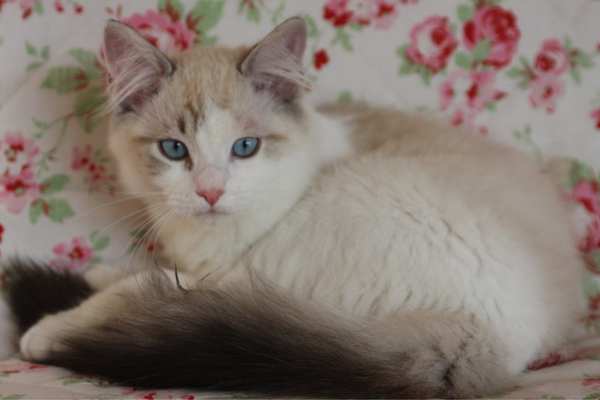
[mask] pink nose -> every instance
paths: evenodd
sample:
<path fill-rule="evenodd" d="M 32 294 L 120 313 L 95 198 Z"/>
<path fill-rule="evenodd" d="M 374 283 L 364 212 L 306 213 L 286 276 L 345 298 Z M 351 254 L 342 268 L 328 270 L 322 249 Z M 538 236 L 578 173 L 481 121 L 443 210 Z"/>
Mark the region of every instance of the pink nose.
<path fill-rule="evenodd" d="M 225 192 L 221 189 L 210 189 L 208 190 L 198 190 L 196 193 L 201 197 L 203 197 L 210 206 L 214 206 L 218 201 L 223 194 Z"/>

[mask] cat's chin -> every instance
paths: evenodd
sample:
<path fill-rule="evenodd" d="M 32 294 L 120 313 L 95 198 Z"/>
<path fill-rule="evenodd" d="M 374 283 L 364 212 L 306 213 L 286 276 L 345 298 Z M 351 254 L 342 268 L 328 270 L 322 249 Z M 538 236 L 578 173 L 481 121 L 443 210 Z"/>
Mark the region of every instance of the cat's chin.
<path fill-rule="evenodd" d="M 193 213 L 193 217 L 211 217 L 216 218 L 220 216 L 224 216 L 229 215 L 232 213 L 226 210 L 215 208 L 211 208 L 207 210 L 200 210 L 196 211 Z"/>

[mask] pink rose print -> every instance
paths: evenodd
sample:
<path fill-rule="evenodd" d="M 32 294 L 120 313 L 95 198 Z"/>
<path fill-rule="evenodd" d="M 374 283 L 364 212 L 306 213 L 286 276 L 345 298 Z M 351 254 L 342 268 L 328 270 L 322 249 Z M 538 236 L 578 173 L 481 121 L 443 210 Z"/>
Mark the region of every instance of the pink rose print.
<path fill-rule="evenodd" d="M 136 13 L 122 20 L 124 22 L 130 25 L 140 32 L 150 43 L 164 51 L 185 50 L 192 46 L 196 37 L 196 33 L 188 28 L 183 22 L 174 20 L 167 15 L 153 10 L 148 10 L 143 14 Z"/>
<path fill-rule="evenodd" d="M 31 164 L 36 156 L 39 154 L 39 148 L 34 144 L 33 140 L 23 137 L 21 133 L 13 132 L 7 132 L 4 138 L 0 143 L 0 148 L 7 164 Z"/>
<path fill-rule="evenodd" d="M 323 11 L 323 18 L 331 23 L 334 27 L 339 28 L 351 23 L 365 26 L 373 24 L 376 28 L 385 29 L 390 26 L 397 14 L 396 6 L 392 0 L 328 0 L 325 5 Z"/>
<path fill-rule="evenodd" d="M 531 106 L 535 108 L 544 108 L 549 113 L 553 113 L 556 108 L 556 100 L 564 94 L 564 83 L 552 75 L 540 75 L 530 81 L 530 87 L 531 89 L 529 97 Z"/>
<path fill-rule="evenodd" d="M 535 70 L 538 74 L 549 74 L 554 76 L 558 76 L 567 71 L 569 67 L 569 56 L 567 51 L 558 39 L 548 39 L 543 42 L 540 50 L 536 57 L 534 62 Z"/>
<path fill-rule="evenodd" d="M 595 121 L 595 125 L 596 129 L 600 130 L 600 108 L 599 108 L 597 109 L 596 109 L 590 113 L 590 117 Z"/>
<path fill-rule="evenodd" d="M 23 168 L 18 176 L 7 173 L 0 176 L 0 202 L 5 203 L 7 210 L 12 213 L 18 214 L 27 205 L 38 198 L 40 194 L 40 185 L 36 182 L 34 174 L 30 168 Z"/>
<path fill-rule="evenodd" d="M 452 32 L 447 18 L 439 16 L 430 16 L 423 21 L 412 28 L 410 34 L 410 45 L 406 50 L 406 55 L 413 63 L 423 65 L 435 73 L 445 68 L 449 58 L 456 48 L 458 44 Z"/>
<path fill-rule="evenodd" d="M 454 125 L 459 125 L 464 124 L 468 126 L 473 126 L 475 117 L 487 106 L 503 98 L 507 94 L 495 88 L 495 80 L 496 74 L 492 71 L 474 71 L 470 72 L 462 70 L 458 70 L 451 73 L 445 82 L 443 82 L 440 88 L 440 108 L 444 111 L 451 109 L 451 120 Z"/>
<path fill-rule="evenodd" d="M 87 240 L 81 237 L 75 237 L 69 242 L 64 242 L 54 246 L 53 251 L 56 257 L 49 264 L 54 268 L 60 269 L 77 270 L 82 268 L 93 256 L 93 248 L 88 244 Z"/>
<path fill-rule="evenodd" d="M 586 236 L 579 245 L 580 250 L 587 253 L 595 249 L 600 248 L 600 203 L 598 197 L 599 188 L 597 182 L 593 181 L 580 181 L 573 189 L 571 195 L 573 199 L 584 207 L 592 215 L 592 219 L 587 228 Z"/>
<path fill-rule="evenodd" d="M 572 198 L 579 203 L 584 206 L 587 211 L 591 213 L 600 215 L 600 203 L 598 197 L 599 188 L 598 187 L 598 183 L 594 181 L 582 181 L 575 186 L 572 191 Z"/>
<path fill-rule="evenodd" d="M 485 5 L 477 9 L 472 19 L 466 22 L 463 27 L 464 42 L 466 47 L 470 50 L 474 49 L 478 42 L 486 39 L 490 41 L 491 48 L 487 58 L 482 62 L 486 65 L 497 68 L 502 68 L 510 63 L 517 49 L 519 40 L 521 34 L 517 24 L 517 19 L 514 13 L 499 6 L 493 6 Z"/>
<path fill-rule="evenodd" d="M 33 163 L 36 157 L 39 153 L 39 148 L 35 145 L 31 139 L 24 138 L 20 133 L 15 133 L 7 132 L 0 144 L 0 154 L 4 159 L 2 163 L 5 167 L 0 176 L 0 202 L 4 203 L 8 211 L 12 213 L 19 213 L 28 204 L 39 197 L 41 186 L 37 183 L 33 170 Z"/>

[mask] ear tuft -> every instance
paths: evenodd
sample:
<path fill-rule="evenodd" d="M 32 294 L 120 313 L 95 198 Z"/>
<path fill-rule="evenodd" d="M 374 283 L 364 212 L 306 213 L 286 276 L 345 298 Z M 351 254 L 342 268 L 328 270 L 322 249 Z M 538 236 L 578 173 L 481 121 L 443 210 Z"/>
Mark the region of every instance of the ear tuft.
<path fill-rule="evenodd" d="M 285 21 L 278 26 L 262 40 L 253 47 L 240 65 L 240 72 L 252 81 L 255 88 L 260 91 L 268 90 L 275 99 L 286 102 L 291 102 L 299 96 L 302 90 L 310 88 L 310 82 L 305 75 L 302 60 L 306 48 L 307 34 L 307 28 L 304 19 L 300 17 L 294 17 Z"/>
<path fill-rule="evenodd" d="M 110 80 L 109 89 L 109 109 L 119 108 L 123 111 L 139 111 L 148 99 L 152 97 L 159 89 L 163 79 L 171 75 L 174 71 L 174 66 L 167 56 L 149 42 L 132 28 L 125 24 L 115 20 L 109 20 L 105 28 L 103 50 L 105 64 Z"/>

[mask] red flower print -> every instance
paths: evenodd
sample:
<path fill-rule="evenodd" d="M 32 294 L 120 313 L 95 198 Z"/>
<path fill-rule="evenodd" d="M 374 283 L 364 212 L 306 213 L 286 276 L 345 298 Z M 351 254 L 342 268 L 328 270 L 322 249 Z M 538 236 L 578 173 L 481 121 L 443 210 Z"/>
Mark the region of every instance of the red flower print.
<path fill-rule="evenodd" d="M 532 107 L 536 108 L 540 107 L 545 109 L 548 113 L 553 113 L 556 108 L 556 100 L 564 94 L 564 83 L 552 75 L 539 75 L 529 83 L 531 89 L 529 97 L 530 103 Z"/>
<path fill-rule="evenodd" d="M 571 195 L 574 200 L 584 206 L 587 211 L 591 213 L 600 215 L 600 203 L 598 197 L 599 188 L 597 181 L 582 181 L 577 184 L 573 189 Z"/>
<path fill-rule="evenodd" d="M 77 270 L 83 267 L 93 256 L 93 248 L 88 244 L 87 240 L 81 237 L 75 237 L 69 242 L 64 242 L 54 246 L 53 251 L 56 257 L 49 263 L 53 268 L 62 269 Z"/>
<path fill-rule="evenodd" d="M 567 51 L 558 39 L 548 39 L 543 42 L 540 50 L 535 59 L 534 65 L 535 69 L 538 74 L 548 74 L 556 76 L 560 75 L 569 69 L 569 57 Z"/>
<path fill-rule="evenodd" d="M 483 110 L 488 105 L 503 98 L 507 94 L 495 88 L 495 82 L 496 74 L 492 71 L 475 71 L 469 72 L 462 70 L 457 70 L 450 74 L 447 80 L 443 82 L 440 88 L 440 108 L 444 111 L 451 109 L 451 120 L 454 125 L 460 125 L 464 123 L 468 126 L 473 126 L 476 115 Z"/>
<path fill-rule="evenodd" d="M 582 386 L 591 386 L 596 387 L 600 386 L 600 377 L 594 377 L 596 378 L 591 377 L 590 378 L 586 378 L 582 380 Z"/>
<path fill-rule="evenodd" d="M 20 174 L 16 175 L 12 175 L 8 173 L 3 174 L 0 178 L 0 202 L 5 203 L 7 210 L 12 213 L 18 214 L 25 206 L 39 197 L 41 186 L 36 182 L 34 174 L 30 168 L 23 168 Z"/>
<path fill-rule="evenodd" d="M 8 211 L 12 213 L 19 213 L 25 206 L 39 197 L 41 187 L 37 182 L 33 170 L 33 165 L 36 158 L 39 153 L 39 149 L 31 139 L 24 138 L 20 133 L 7 132 L 2 140 L 0 140 L 0 160 L 3 156 L 4 160 L 0 165 L 4 165 L 4 170 L 0 172 L 0 202 L 4 203 Z"/>
<path fill-rule="evenodd" d="M 430 16 L 412 28 L 410 34 L 410 45 L 406 50 L 406 55 L 413 63 L 425 66 L 435 73 L 445 68 L 448 60 L 451 55 L 457 47 L 457 42 L 450 28 L 448 18 L 439 16 Z"/>
<path fill-rule="evenodd" d="M 590 311 L 598 311 L 600 308 L 600 295 L 596 295 L 591 297 L 588 299 L 588 306 Z"/>
<path fill-rule="evenodd" d="M 527 369 L 532 371 L 550 367 L 558 365 L 566 361 L 561 354 L 556 352 L 552 352 L 545 357 L 541 359 L 536 360 L 530 363 L 527 367 Z"/>
<path fill-rule="evenodd" d="M 499 6 L 492 6 L 484 5 L 476 10 L 475 14 L 471 20 L 467 21 L 463 27 L 464 42 L 467 48 L 471 51 L 476 46 L 479 41 L 486 39 L 490 41 L 491 45 L 491 49 L 489 54 L 483 62 L 486 65 L 501 68 L 509 64 L 513 56 L 517 49 L 519 40 L 521 34 L 517 24 L 517 19 L 513 12 L 505 9 Z"/>
<path fill-rule="evenodd" d="M 595 125 L 596 129 L 600 130 L 600 108 L 597 108 L 590 113 L 590 117 L 595 121 Z"/>
<path fill-rule="evenodd" d="M 73 7 L 74 7 L 74 11 L 76 14 L 80 14 L 83 13 L 84 9 L 84 7 L 80 4 L 79 3 L 75 3 Z"/>
<path fill-rule="evenodd" d="M 192 46 L 196 37 L 196 33 L 188 28 L 183 22 L 173 20 L 167 15 L 158 12 L 154 10 L 148 10 L 143 14 L 136 13 L 122 20 L 140 32 L 150 43 L 164 51 L 181 50 L 185 50 Z"/>
<path fill-rule="evenodd" d="M 315 52 L 313 60 L 314 66 L 317 70 L 321 69 L 324 66 L 329 63 L 330 59 L 328 54 L 326 50 L 325 49 L 321 49 L 316 52 Z"/>
<path fill-rule="evenodd" d="M 98 153 L 93 153 L 92 148 L 89 144 L 84 147 L 74 146 L 72 156 L 71 165 L 72 171 L 82 171 L 85 175 L 85 180 L 89 185 L 91 190 L 97 189 L 100 185 L 105 184 L 111 193 L 114 189 L 115 175 L 110 172 L 103 164 L 106 160 Z"/>
<path fill-rule="evenodd" d="M 55 0 L 54 3 L 54 7 L 57 12 L 60 13 L 64 12 L 64 7 L 61 1 L 62 0 Z"/>
<path fill-rule="evenodd" d="M 331 23 L 334 27 L 339 28 L 351 23 L 365 26 L 373 24 L 377 28 L 385 29 L 390 26 L 397 14 L 396 6 L 392 0 L 328 0 L 323 9 L 323 18 Z"/>
<path fill-rule="evenodd" d="M 76 171 L 81 169 L 87 166 L 91 163 L 92 149 L 90 145 L 86 145 L 84 149 L 80 149 L 78 145 L 73 148 L 73 155 L 71 164 L 71 168 Z"/>
<path fill-rule="evenodd" d="M 581 181 L 573 189 L 571 193 L 571 197 L 585 208 L 587 212 L 591 214 L 592 218 L 591 222 L 587 226 L 586 236 L 579 245 L 580 250 L 586 253 L 592 250 L 600 248 L 600 204 L 598 195 L 599 193 L 599 187 L 597 181 Z"/>
<path fill-rule="evenodd" d="M 4 225 L 0 224 L 0 243 L 2 243 L 5 231 Z"/>

